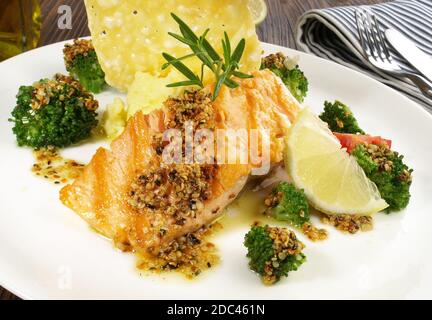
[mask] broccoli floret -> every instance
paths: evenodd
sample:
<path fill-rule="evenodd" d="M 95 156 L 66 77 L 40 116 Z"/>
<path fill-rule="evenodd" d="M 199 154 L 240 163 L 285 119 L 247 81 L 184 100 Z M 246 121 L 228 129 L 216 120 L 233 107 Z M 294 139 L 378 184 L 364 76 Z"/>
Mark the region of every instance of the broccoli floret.
<path fill-rule="evenodd" d="M 294 66 L 291 68 L 287 67 L 287 57 L 280 53 L 272 54 L 262 59 L 261 69 L 269 69 L 279 77 L 280 77 L 285 85 L 296 99 L 300 102 L 303 102 L 307 94 L 308 90 L 308 81 L 303 72 L 298 65 Z"/>
<path fill-rule="evenodd" d="M 367 176 L 378 170 L 379 167 L 377 163 L 375 163 L 369 153 L 368 153 L 364 144 L 357 145 L 351 154 L 356 157 L 356 159 L 358 163 L 363 169 Z"/>
<path fill-rule="evenodd" d="M 253 226 L 250 231 L 246 234 L 244 244 L 248 250 L 247 256 L 249 259 L 249 265 L 250 269 L 258 273 L 265 284 L 273 284 L 279 281 L 281 277 L 288 276 L 289 271 L 295 271 L 306 261 L 306 257 L 302 252 L 304 245 L 297 238 L 295 233 L 285 228 L 281 228 L 265 226 Z"/>
<path fill-rule="evenodd" d="M 265 213 L 280 221 L 286 221 L 296 227 L 302 227 L 304 223 L 309 222 L 310 220 L 309 206 L 303 190 L 299 190 L 292 184 L 286 182 L 282 182 L 276 186 L 265 200 L 265 204 L 267 207 Z"/>
<path fill-rule="evenodd" d="M 403 157 L 396 152 L 389 149 L 387 145 L 378 146 L 373 144 L 359 144 L 351 154 L 356 157 L 358 163 L 362 167 L 369 179 L 376 184 L 382 197 L 389 205 L 387 209 L 387 213 L 404 209 L 408 205 L 410 198 L 410 188 L 412 180 L 411 174 L 413 170 L 403 163 Z"/>
<path fill-rule="evenodd" d="M 76 81 L 70 77 L 57 74 L 53 80 L 44 79 L 37 82 L 31 86 L 24 86 L 20 87 L 17 97 L 17 104 L 12 112 L 10 121 L 14 123 L 13 132 L 16 136 L 18 145 L 38 148 L 50 146 L 59 147 L 65 147 L 78 142 L 89 137 L 93 128 L 97 125 L 96 113 L 95 111 L 98 107 L 98 102 Z"/>
<path fill-rule="evenodd" d="M 105 74 L 100 65 L 94 48 L 91 41 L 82 39 L 80 40 L 74 40 L 74 44 L 66 44 L 64 50 L 64 59 L 66 68 L 70 75 L 80 82 L 86 89 L 94 93 L 98 93 L 104 90 L 106 86 L 105 78 Z"/>
<path fill-rule="evenodd" d="M 358 134 L 356 133 L 365 134 L 363 130 L 359 126 L 357 121 L 352 112 L 348 106 L 339 101 L 336 101 L 333 103 L 326 101 L 324 104 L 324 112 L 320 116 L 321 120 L 322 120 L 328 124 L 331 131 L 341 133 Z"/>

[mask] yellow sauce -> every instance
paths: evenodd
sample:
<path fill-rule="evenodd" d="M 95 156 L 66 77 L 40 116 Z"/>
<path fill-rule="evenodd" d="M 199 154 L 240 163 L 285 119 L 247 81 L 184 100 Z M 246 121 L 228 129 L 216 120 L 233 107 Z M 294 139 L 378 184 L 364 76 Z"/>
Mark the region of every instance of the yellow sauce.
<path fill-rule="evenodd" d="M 62 184 L 67 183 L 77 178 L 81 173 L 83 169 L 84 165 L 72 160 L 62 158 L 57 149 L 50 147 L 36 150 L 33 152 L 36 161 L 32 168 L 32 172 L 38 176 L 43 178 L 55 184 Z"/>
<path fill-rule="evenodd" d="M 208 240 L 219 230 L 223 227 L 217 222 L 209 226 L 201 229 L 191 234 L 186 235 L 176 240 L 167 248 L 157 255 L 136 253 L 137 261 L 136 265 L 138 269 L 144 273 L 154 273 L 159 274 L 171 271 L 175 271 L 189 279 L 195 278 L 204 271 L 212 268 L 219 264 L 220 260 L 216 246 Z"/>
<path fill-rule="evenodd" d="M 265 210 L 264 200 L 276 184 L 282 181 L 288 181 L 287 175 L 283 168 L 279 167 L 273 170 L 271 174 L 263 180 L 258 180 L 254 183 L 253 181 L 243 190 L 239 196 L 226 210 L 226 214 L 222 217 L 220 221 L 226 231 L 234 230 L 240 228 L 248 227 L 257 222 L 266 225 L 287 226 L 287 224 L 276 220 L 263 214 Z"/>
<path fill-rule="evenodd" d="M 263 214 L 265 209 L 264 200 L 269 191 L 267 190 L 254 191 L 254 190 L 250 188 L 243 191 L 241 195 L 225 210 L 225 214 L 221 217 L 220 221 L 225 231 L 229 231 L 250 226 L 256 222 L 263 224 L 275 224 L 275 220 Z"/>
<path fill-rule="evenodd" d="M 254 224 L 267 225 L 281 227 L 287 227 L 293 230 L 304 234 L 312 241 L 321 241 L 327 239 L 327 231 L 316 227 L 311 223 L 307 223 L 301 228 L 295 228 L 283 221 L 278 221 L 264 214 L 265 208 L 264 201 L 275 185 L 280 182 L 284 181 L 288 181 L 287 173 L 280 167 L 275 169 L 271 175 L 257 185 L 250 184 L 242 193 L 226 210 L 225 214 L 220 221 L 226 231 L 236 230 L 240 228 L 249 227 Z M 319 216 L 322 214 L 311 208 L 311 214 Z"/>

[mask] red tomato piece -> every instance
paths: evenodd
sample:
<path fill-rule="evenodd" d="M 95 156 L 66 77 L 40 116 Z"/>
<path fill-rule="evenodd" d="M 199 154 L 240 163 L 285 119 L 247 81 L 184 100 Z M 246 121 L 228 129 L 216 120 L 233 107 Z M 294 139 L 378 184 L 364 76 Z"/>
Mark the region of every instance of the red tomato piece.
<path fill-rule="evenodd" d="M 378 145 L 386 144 L 390 149 L 392 145 L 392 140 L 385 139 L 379 136 L 361 135 L 356 134 L 352 134 L 338 133 L 334 132 L 333 134 L 337 137 L 341 144 L 343 148 L 346 148 L 348 153 L 351 153 L 355 148 L 358 145 L 366 142 L 366 143 Z"/>

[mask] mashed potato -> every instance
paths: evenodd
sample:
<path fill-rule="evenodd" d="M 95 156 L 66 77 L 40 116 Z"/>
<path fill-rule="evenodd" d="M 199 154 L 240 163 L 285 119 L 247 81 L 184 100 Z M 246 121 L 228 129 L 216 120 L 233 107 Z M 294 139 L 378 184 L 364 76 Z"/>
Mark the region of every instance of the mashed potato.
<path fill-rule="evenodd" d="M 106 110 L 102 116 L 101 125 L 106 136 L 110 140 L 114 139 L 120 135 L 123 131 L 126 124 L 127 116 L 127 111 L 125 107 L 124 102 L 119 98 L 115 98 L 113 102 L 107 106 Z"/>
<path fill-rule="evenodd" d="M 137 73 L 133 82 L 129 88 L 127 99 L 128 108 L 127 113 L 128 118 L 134 115 L 137 111 L 141 111 L 145 114 L 147 114 L 158 108 L 162 107 L 163 103 L 169 96 L 174 95 L 186 88 L 168 88 L 166 84 L 177 82 L 182 80 L 181 76 L 176 71 L 172 71 L 165 77 L 160 77 L 152 75 L 148 73 L 140 72 Z"/>
<path fill-rule="evenodd" d="M 176 95 L 186 88 L 167 88 L 166 85 L 170 83 L 176 82 L 181 80 L 181 76 L 175 71 L 171 71 L 166 77 L 162 77 L 154 76 L 148 73 L 138 72 L 129 90 L 127 97 L 127 106 L 120 98 L 116 98 L 112 104 L 108 105 L 102 119 L 102 125 L 105 135 L 111 140 L 119 136 L 124 129 L 127 120 L 137 112 L 140 111 L 147 114 L 156 109 L 161 108 L 164 102 L 169 96 Z"/>

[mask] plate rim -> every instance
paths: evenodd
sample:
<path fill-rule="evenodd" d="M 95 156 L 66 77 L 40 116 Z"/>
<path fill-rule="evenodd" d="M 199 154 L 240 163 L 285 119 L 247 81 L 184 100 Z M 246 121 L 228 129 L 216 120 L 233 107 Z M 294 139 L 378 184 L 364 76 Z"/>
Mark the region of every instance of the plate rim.
<path fill-rule="evenodd" d="M 312 59 L 316 60 L 318 64 L 321 63 L 329 63 L 332 67 L 349 72 L 352 72 L 356 74 L 366 81 L 373 82 L 374 86 L 378 86 L 380 90 L 388 90 L 395 94 L 398 99 L 402 99 L 406 105 L 407 104 L 421 112 L 423 117 L 425 116 L 431 124 L 430 130 L 432 134 L 432 114 L 419 104 L 406 96 L 402 93 L 384 84 L 362 72 L 337 63 L 333 61 L 291 48 L 265 42 L 261 42 L 264 52 L 270 52 L 268 51 L 277 52 L 278 50 L 287 51 L 293 54 L 303 56 L 308 56 Z M 8 281 L 6 277 L 2 277 L 2 272 L 0 272 L 0 284 L 3 288 L 22 299 L 26 300 L 39 299 L 44 299 L 41 295 L 40 297 L 37 289 L 32 292 L 34 293 L 24 292 L 33 290 L 24 288 L 23 286 L 19 287 Z M 39 50 L 45 49 L 50 51 L 50 47 L 54 47 L 72 40 L 73 39 L 62 41 L 39 47 L 16 56 L 3 61 L 0 64 L 0 71 L 4 65 L 17 63 L 15 61 L 20 59 L 24 56 L 28 56 L 37 55 Z M 83 37 L 87 39 L 91 37 Z"/>

